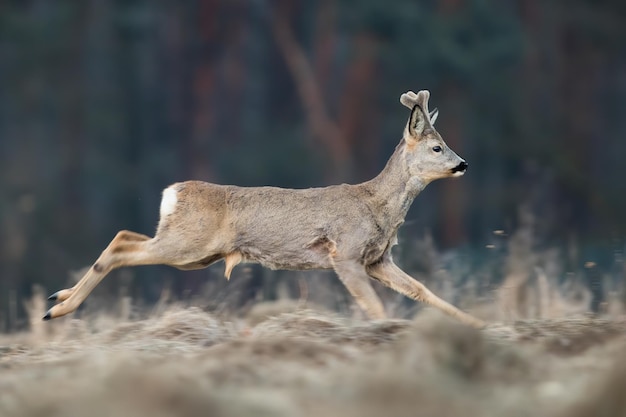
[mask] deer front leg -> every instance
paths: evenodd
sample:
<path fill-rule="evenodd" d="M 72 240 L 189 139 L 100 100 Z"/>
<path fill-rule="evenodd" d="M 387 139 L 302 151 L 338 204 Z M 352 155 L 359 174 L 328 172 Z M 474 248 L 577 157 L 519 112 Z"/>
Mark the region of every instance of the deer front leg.
<path fill-rule="evenodd" d="M 460 310 L 437 296 L 433 293 L 421 283 L 414 279 L 399 268 L 389 257 L 381 262 L 367 267 L 367 272 L 372 278 L 376 279 L 385 285 L 415 300 L 424 302 L 442 311 L 466 324 L 476 328 L 482 328 L 486 325 L 483 321 L 472 316 Z"/>
<path fill-rule="evenodd" d="M 333 264 L 334 269 L 341 281 L 356 301 L 358 306 L 363 310 L 370 319 L 385 319 L 386 316 L 382 302 L 371 285 L 370 278 L 367 274 L 363 265 L 353 261 L 344 261 L 338 262 L 334 261 Z"/>
<path fill-rule="evenodd" d="M 58 303 L 50 309 L 42 319 L 47 320 L 65 315 L 76 310 L 83 301 L 106 275 L 113 269 L 122 266 L 144 265 L 148 264 L 159 263 L 159 259 L 151 255 L 145 244 L 152 238 L 141 234 L 129 231 L 120 231 L 79 282 L 71 288 L 58 291 L 48 298 Z"/>

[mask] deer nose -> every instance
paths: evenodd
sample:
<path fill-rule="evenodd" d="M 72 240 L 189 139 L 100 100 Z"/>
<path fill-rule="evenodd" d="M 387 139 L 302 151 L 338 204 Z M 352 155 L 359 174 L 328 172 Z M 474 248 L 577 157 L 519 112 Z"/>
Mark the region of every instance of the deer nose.
<path fill-rule="evenodd" d="M 468 165 L 465 161 L 461 161 L 456 167 L 452 169 L 452 173 L 454 173 L 461 172 L 461 173 L 465 172 L 468 167 Z"/>

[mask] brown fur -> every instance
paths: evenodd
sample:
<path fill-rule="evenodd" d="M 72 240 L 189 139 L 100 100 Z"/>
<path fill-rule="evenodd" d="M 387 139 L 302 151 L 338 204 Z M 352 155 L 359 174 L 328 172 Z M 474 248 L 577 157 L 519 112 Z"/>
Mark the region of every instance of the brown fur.
<path fill-rule="evenodd" d="M 154 238 L 127 231 L 120 231 L 82 280 L 71 289 L 61 291 L 51 297 L 59 302 L 48 311 L 45 318 L 54 318 L 73 312 L 100 281 L 113 269 L 124 266 L 164 264 L 186 270 L 203 268 L 221 259 L 225 259 L 225 274 L 228 279 L 234 266 L 241 262 L 256 262 L 273 269 L 334 269 L 359 306 L 372 318 L 385 318 L 384 307 L 368 280 L 373 278 L 409 297 L 432 305 L 468 324 L 481 327 L 483 322 L 459 310 L 436 296 L 394 264 L 390 248 L 397 243 L 396 235 L 414 198 L 430 182 L 439 178 L 462 175 L 467 165 L 444 142 L 433 126 L 437 113 L 428 111 L 428 91 L 403 93 L 400 101 L 412 111 L 402 139 L 382 172 L 372 180 L 356 185 L 343 184 L 326 187 L 295 190 L 272 187 L 258 187 L 248 188 L 189 181 L 172 185 L 165 190 L 160 221 Z"/>

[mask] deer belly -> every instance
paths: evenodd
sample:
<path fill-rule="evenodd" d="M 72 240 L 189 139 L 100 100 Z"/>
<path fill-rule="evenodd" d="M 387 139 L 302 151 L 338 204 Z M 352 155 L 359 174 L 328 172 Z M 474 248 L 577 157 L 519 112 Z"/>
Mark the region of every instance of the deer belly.
<path fill-rule="evenodd" d="M 275 270 L 299 270 L 322 269 L 332 269 L 332 262 L 330 256 L 309 248 L 304 248 L 299 251 L 282 248 L 275 248 L 278 250 L 263 250 L 253 247 L 241 247 L 237 250 L 242 253 L 244 262 L 258 263 L 268 268 Z"/>
<path fill-rule="evenodd" d="M 251 239 L 247 235 L 248 239 L 239 239 L 237 249 L 243 256 L 244 262 L 258 263 L 271 269 L 282 270 L 332 269 L 332 258 L 335 254 L 335 244 L 330 239 L 322 238 L 307 239 L 282 236 L 277 233 L 270 235 L 264 235 L 263 238 Z"/>

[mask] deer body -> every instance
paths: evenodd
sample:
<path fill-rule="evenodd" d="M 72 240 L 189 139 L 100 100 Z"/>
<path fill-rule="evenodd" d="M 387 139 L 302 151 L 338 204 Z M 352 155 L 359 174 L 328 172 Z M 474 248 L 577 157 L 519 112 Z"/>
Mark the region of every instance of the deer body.
<path fill-rule="evenodd" d="M 197 236 L 198 250 L 206 254 L 201 266 L 217 261 L 213 255 L 239 254 L 242 262 L 255 262 L 272 269 L 302 270 L 307 269 L 332 269 L 331 256 L 340 259 L 358 259 L 364 266 L 378 261 L 395 242 L 395 235 L 416 192 L 398 191 L 399 205 L 389 201 L 392 196 L 382 196 L 371 182 L 355 185 L 344 184 L 321 188 L 299 189 L 288 189 L 272 187 L 248 187 L 226 186 L 197 181 L 188 181 L 170 186 L 164 191 L 172 190 L 175 194 L 176 203 L 181 202 L 180 208 L 175 204 L 170 212 L 162 212 L 156 237 L 163 235 L 166 229 L 177 240 L 189 241 L 187 235 L 191 232 Z M 186 244 L 187 256 L 178 259 L 190 261 L 175 265 L 184 268 L 195 265 L 200 254 Z M 221 209 L 207 205 L 207 201 L 223 201 Z M 193 231 L 179 228 L 182 223 L 194 225 Z"/>
<path fill-rule="evenodd" d="M 190 181 L 174 184 L 164 190 L 157 230 L 154 238 L 128 231 L 120 231 L 82 279 L 72 288 L 60 291 L 49 297 L 58 303 L 49 310 L 44 319 L 54 318 L 73 312 L 110 270 L 124 266 L 164 264 L 186 270 L 202 268 L 223 259 L 225 263 L 225 276 L 229 278 L 234 267 L 241 262 L 255 262 L 272 269 L 304 270 L 309 269 L 334 269 L 359 306 L 372 318 L 385 318 L 383 305 L 368 281 L 373 278 L 410 297 L 430 304 L 470 325 L 480 327 L 484 323 L 440 299 L 394 264 L 391 255 L 391 247 L 397 243 L 396 235 L 415 197 L 431 181 L 438 178 L 462 175 L 467 167 L 466 163 L 447 147 L 433 126 L 438 112 L 428 113 L 428 91 L 409 92 L 402 95 L 401 102 L 412 110 L 403 138 L 381 173 L 372 180 L 356 185 L 345 184 L 297 190 L 272 187 L 244 187 L 219 185 L 198 181 Z"/>

